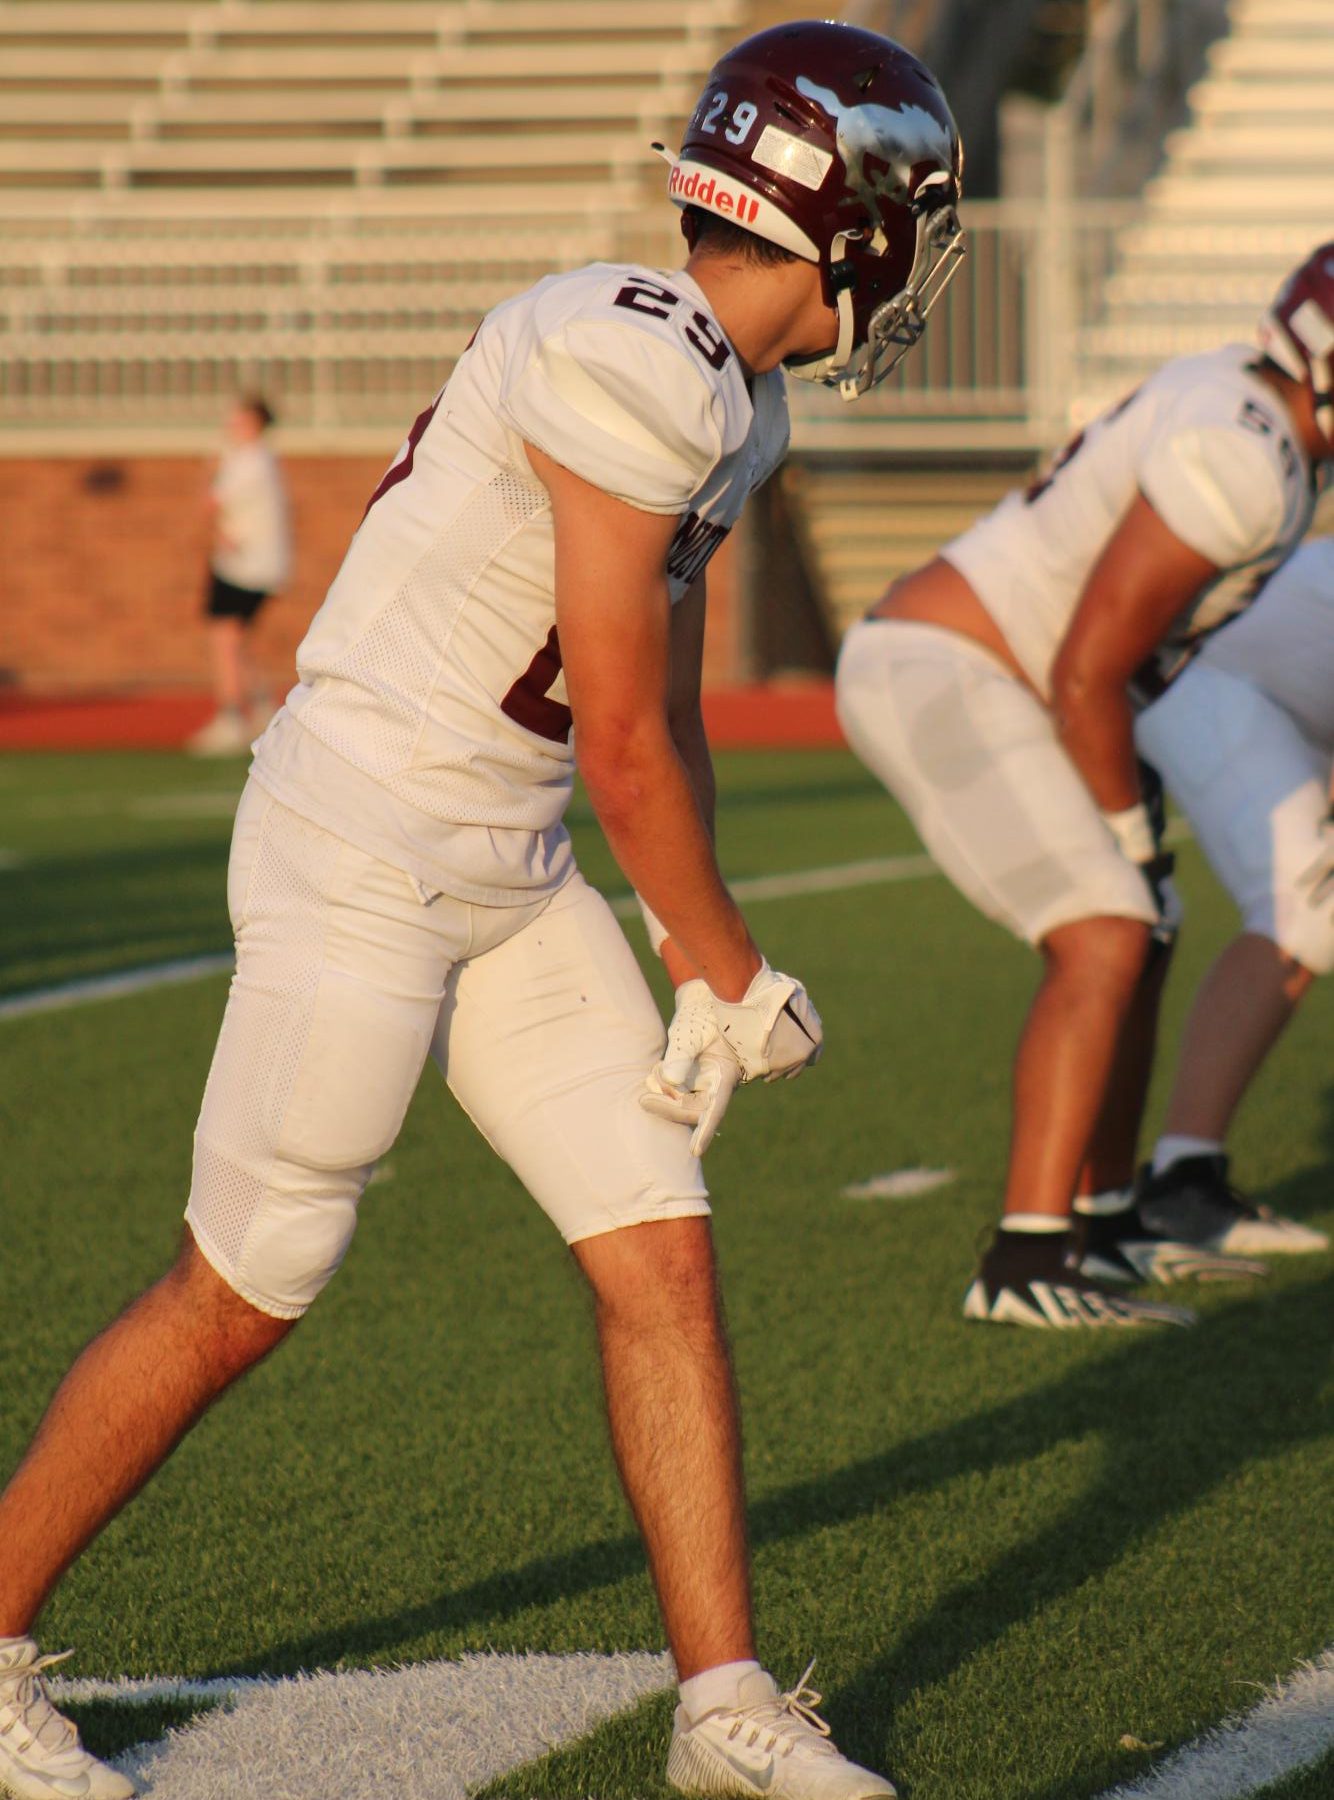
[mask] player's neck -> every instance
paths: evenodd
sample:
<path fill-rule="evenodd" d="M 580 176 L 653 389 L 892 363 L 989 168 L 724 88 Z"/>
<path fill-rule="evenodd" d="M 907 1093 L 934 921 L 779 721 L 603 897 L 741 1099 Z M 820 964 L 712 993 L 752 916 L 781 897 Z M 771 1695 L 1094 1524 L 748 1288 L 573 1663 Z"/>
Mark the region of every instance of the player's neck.
<path fill-rule="evenodd" d="M 704 293 L 717 320 L 748 374 L 764 374 L 793 356 L 816 354 L 833 346 L 837 335 L 836 314 L 822 302 L 818 268 L 805 262 L 774 265 L 760 265 L 715 254 L 695 252 L 687 261 L 687 272 Z"/>

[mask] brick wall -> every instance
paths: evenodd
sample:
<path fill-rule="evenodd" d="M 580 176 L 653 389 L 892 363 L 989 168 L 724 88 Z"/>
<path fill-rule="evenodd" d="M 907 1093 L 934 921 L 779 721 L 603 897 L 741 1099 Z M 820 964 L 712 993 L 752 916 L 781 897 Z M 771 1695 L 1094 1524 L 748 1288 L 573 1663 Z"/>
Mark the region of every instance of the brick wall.
<path fill-rule="evenodd" d="M 142 458 L 113 463 L 79 458 L 0 460 L 0 671 L 25 687 L 72 691 L 142 686 L 207 686 L 207 661 L 200 619 L 208 539 L 202 500 L 209 470 L 204 459 Z M 385 458 L 284 457 L 293 508 L 297 560 L 292 585 L 264 608 L 253 632 L 253 657 L 280 691 L 291 682 L 295 648 L 337 568 L 370 494 L 384 469 Z M 706 681 L 713 686 L 736 678 L 735 556 L 729 543 L 711 563 L 710 631 L 706 651 Z"/>

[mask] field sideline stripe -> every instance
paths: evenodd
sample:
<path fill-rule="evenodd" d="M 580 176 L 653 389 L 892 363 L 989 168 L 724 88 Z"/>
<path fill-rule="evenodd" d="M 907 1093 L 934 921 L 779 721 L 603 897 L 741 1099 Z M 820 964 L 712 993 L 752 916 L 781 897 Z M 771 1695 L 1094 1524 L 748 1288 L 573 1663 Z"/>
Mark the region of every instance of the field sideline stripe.
<path fill-rule="evenodd" d="M 44 1013 L 186 983 L 228 971 L 234 966 L 231 952 L 186 958 L 73 981 L 0 1000 L 0 1020 Z M 858 887 L 920 879 L 939 873 L 929 858 L 920 853 L 833 865 L 784 874 L 740 878 L 729 884 L 738 901 L 758 901 L 849 890 Z M 610 902 L 616 916 L 626 920 L 638 916 L 638 904 L 632 895 L 619 895 Z"/>
<path fill-rule="evenodd" d="M 120 997 L 161 987 L 184 984 L 232 969 L 234 961 L 232 952 L 225 952 L 172 961 L 75 981 L 0 1000 L 0 1020 L 72 1008 L 87 1003 Z"/>
<path fill-rule="evenodd" d="M 1179 1750 L 1149 1775 L 1109 1791 L 1101 1800 L 1241 1800 L 1319 1761 L 1334 1745 L 1334 1649 L 1333 1645 L 1273 1689 L 1248 1715 L 1228 1721 Z"/>

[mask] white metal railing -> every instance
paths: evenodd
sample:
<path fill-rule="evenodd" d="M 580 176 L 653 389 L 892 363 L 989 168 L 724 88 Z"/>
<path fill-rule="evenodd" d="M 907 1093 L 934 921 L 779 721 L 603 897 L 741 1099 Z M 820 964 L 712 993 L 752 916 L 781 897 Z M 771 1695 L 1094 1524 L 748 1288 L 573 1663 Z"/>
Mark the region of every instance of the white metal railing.
<path fill-rule="evenodd" d="M 71 230 L 0 215 L 0 451 L 204 445 L 237 387 L 259 385 L 273 397 L 291 448 L 383 447 L 443 379 L 486 309 L 551 269 L 606 257 L 670 266 L 681 259 L 674 219 L 619 235 L 594 215 L 549 218 L 525 232 L 443 221 L 425 209 L 417 216 L 197 218 L 125 213 Z M 965 210 L 970 252 L 918 347 L 887 384 L 856 405 L 792 382 L 796 442 L 811 449 L 1046 447 L 1133 374 L 1133 342 L 1112 366 L 1090 349 L 1104 328 L 1103 293 L 1126 233 L 1142 217 L 1137 202 L 1079 202 L 1052 192 L 1043 203 L 976 203 Z M 1206 305 L 1187 321 L 1202 347 L 1230 335 L 1237 308 L 1232 295 L 1226 324 L 1215 329 Z M 1254 255 L 1274 258 L 1272 235 L 1255 228 Z M 1231 249 L 1246 252 L 1245 228 L 1237 228 Z M 1256 309 L 1270 289 L 1257 281 Z"/>

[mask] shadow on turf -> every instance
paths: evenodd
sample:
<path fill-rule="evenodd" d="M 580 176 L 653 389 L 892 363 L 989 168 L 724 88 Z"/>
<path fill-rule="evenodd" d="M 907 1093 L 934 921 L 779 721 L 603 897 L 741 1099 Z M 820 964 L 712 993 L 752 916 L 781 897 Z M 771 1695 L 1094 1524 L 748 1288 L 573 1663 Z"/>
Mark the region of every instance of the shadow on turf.
<path fill-rule="evenodd" d="M 948 1594 L 897 1643 L 891 1656 L 872 1664 L 832 1695 L 828 1714 L 846 1753 L 875 1765 L 886 1758 L 885 1722 L 912 1692 L 939 1682 L 1011 1628 L 1104 1572 L 1176 1514 L 1190 1509 L 1247 1462 L 1269 1458 L 1334 1426 L 1334 1401 L 1327 1392 L 1329 1319 L 1334 1308 L 1334 1275 L 1269 1292 L 1262 1285 L 1210 1316 L 1195 1331 L 1139 1334 L 1041 1389 L 813 1481 L 800 1483 L 755 1503 L 750 1514 L 755 1547 L 786 1543 L 882 1510 L 904 1496 L 933 1489 L 959 1477 L 1042 1456 L 1066 1439 L 1100 1431 L 1106 1442 L 1105 1480 L 1070 1512 Z M 522 1610 L 553 1604 L 644 1572 L 638 1539 L 624 1536 L 530 1563 L 410 1608 L 283 1644 L 233 1673 L 292 1671 L 385 1657 L 429 1635 L 464 1632 L 485 1642 L 485 1628 Z M 1126 1756 L 1110 1749 L 1032 1800 L 1068 1800 L 1127 1776 Z M 1043 1346 L 1028 1333 L 987 1334 L 989 1357 L 1013 1356 L 1017 1380 L 1031 1378 L 1033 1354 Z"/>

